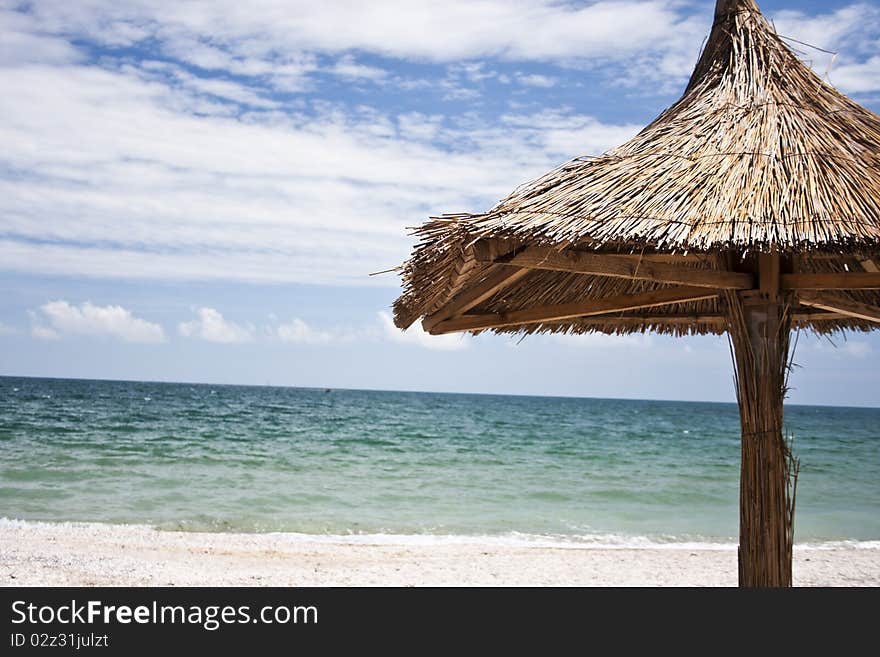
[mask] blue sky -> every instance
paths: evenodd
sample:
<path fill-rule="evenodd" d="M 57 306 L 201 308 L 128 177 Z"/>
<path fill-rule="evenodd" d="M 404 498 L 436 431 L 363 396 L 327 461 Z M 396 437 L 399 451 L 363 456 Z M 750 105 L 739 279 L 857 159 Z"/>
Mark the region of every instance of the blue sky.
<path fill-rule="evenodd" d="M 406 229 L 435 213 L 484 210 L 516 186 L 577 155 L 597 154 L 629 138 L 679 96 L 710 27 L 713 2 L 678 0 L 555 2 L 493 0 L 434 2 L 180 2 L 95 0 L 0 2 L 0 374 L 477 392 L 710 400 L 734 400 L 730 358 L 724 338 L 604 337 L 428 337 L 415 329 L 403 334 L 390 325 L 390 305 L 400 290 L 395 275 L 367 276 L 404 261 L 413 245 Z M 873 2 L 802 2 L 780 0 L 760 3 L 781 34 L 837 54 L 791 43 L 831 83 L 876 112 L 880 107 L 880 4 Z M 801 335 L 792 380 L 792 402 L 880 405 L 880 336 L 860 334 L 824 339 Z"/>

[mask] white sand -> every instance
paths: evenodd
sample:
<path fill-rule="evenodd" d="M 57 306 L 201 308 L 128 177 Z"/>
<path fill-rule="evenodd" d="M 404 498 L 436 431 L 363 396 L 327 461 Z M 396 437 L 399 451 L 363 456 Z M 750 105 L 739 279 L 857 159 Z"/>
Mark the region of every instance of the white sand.
<path fill-rule="evenodd" d="M 9 586 L 196 586 L 260 585 L 301 586 L 537 585 L 624 586 L 736 586 L 736 552 L 731 549 L 656 548 L 634 549 L 527 547 L 492 544 L 435 543 L 431 544 L 353 544 L 327 539 L 304 539 L 295 535 L 233 534 L 169 532 L 134 526 L 0 522 L 0 585 Z M 795 550 L 794 583 L 801 586 L 880 586 L 880 549 L 843 547 Z"/>

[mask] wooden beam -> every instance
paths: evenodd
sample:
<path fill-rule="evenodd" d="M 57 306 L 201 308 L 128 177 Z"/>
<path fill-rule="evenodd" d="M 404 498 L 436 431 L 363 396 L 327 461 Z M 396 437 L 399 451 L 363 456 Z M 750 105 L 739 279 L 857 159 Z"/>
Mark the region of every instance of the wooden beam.
<path fill-rule="evenodd" d="M 880 307 L 870 305 L 854 301 L 837 295 L 824 293 L 802 293 L 798 295 L 801 304 L 818 308 L 850 317 L 880 323 Z"/>
<path fill-rule="evenodd" d="M 428 331 L 433 334 L 441 334 L 484 329 L 515 325 L 552 322 L 581 317 L 628 311 L 648 307 L 715 298 L 719 293 L 698 287 L 677 287 L 659 289 L 632 295 L 624 295 L 582 302 L 544 306 L 509 312 L 466 315 L 439 323 Z"/>
<path fill-rule="evenodd" d="M 880 273 L 864 272 L 853 273 L 848 272 L 844 273 L 825 273 L 817 274 L 811 273 L 783 274 L 781 278 L 782 289 L 805 290 L 847 290 L 870 289 L 880 289 Z"/>
<path fill-rule="evenodd" d="M 751 274 L 707 269 L 697 269 L 671 264 L 641 261 L 631 258 L 614 255 L 569 250 L 559 251 L 546 247 L 530 247 L 514 255 L 494 260 L 496 263 L 516 267 L 547 270 L 639 280 L 646 280 L 660 283 L 704 287 L 715 289 L 749 289 L 753 287 L 753 278 Z"/>
<path fill-rule="evenodd" d="M 652 254 L 629 254 L 616 253 L 607 255 L 612 255 L 634 261 L 665 263 L 696 263 L 713 262 L 712 256 L 700 254 L 660 254 L 656 253 Z"/>
<path fill-rule="evenodd" d="M 722 315 L 712 314 L 669 314 L 639 315 L 623 315 L 612 314 L 599 316 L 580 318 L 572 323 L 585 326 L 605 324 L 637 325 L 646 324 L 668 324 L 673 325 L 699 323 L 721 324 L 726 320 Z"/>
<path fill-rule="evenodd" d="M 608 253 L 584 250 L 573 250 L 576 252 L 599 255 L 606 255 L 630 261 L 669 263 L 683 263 L 714 262 L 714 256 L 700 253 L 652 253 L 648 254 L 628 253 Z M 473 243 L 474 255 L 478 261 L 487 262 L 494 262 L 497 258 L 516 250 L 525 248 L 521 242 L 503 238 L 483 238 Z"/>
<path fill-rule="evenodd" d="M 518 270 L 498 265 L 495 265 L 487 270 L 487 275 L 478 283 L 460 292 L 434 313 L 425 318 L 422 323 L 423 330 L 429 331 L 439 323 L 467 311 L 486 300 L 499 291 L 519 280 L 529 273 L 529 270 Z"/>
<path fill-rule="evenodd" d="M 509 254 L 518 248 L 522 248 L 522 243 L 514 240 L 498 238 L 486 238 L 475 241 L 472 246 L 474 257 L 478 262 L 493 262 L 497 258 Z"/>
<path fill-rule="evenodd" d="M 847 316 L 836 312 L 796 312 L 792 314 L 792 321 L 798 322 L 809 321 L 842 321 L 847 319 Z"/>
<path fill-rule="evenodd" d="M 620 315 L 613 314 L 600 316 L 580 318 L 572 322 L 578 325 L 588 326 L 595 325 L 619 324 L 629 326 L 647 324 L 661 324 L 674 325 L 699 323 L 716 324 L 722 324 L 726 321 L 724 315 L 714 314 L 665 314 L 643 315 Z M 823 321 L 846 320 L 846 316 L 833 312 L 794 312 L 791 319 L 796 322 L 813 321 Z"/>
<path fill-rule="evenodd" d="M 828 253 L 811 252 L 802 254 L 810 260 L 838 260 L 850 257 L 848 254 L 838 253 Z"/>

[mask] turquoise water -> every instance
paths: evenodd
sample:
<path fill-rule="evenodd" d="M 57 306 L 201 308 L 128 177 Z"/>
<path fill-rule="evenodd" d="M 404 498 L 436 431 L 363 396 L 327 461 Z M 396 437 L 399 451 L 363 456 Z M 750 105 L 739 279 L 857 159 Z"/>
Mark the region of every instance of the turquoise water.
<path fill-rule="evenodd" d="M 20 378 L 0 377 L 0 517 L 30 521 L 76 521 L 145 524 L 165 529 L 300 533 L 551 537 L 571 541 L 733 542 L 737 533 L 738 415 L 734 404 L 441 394 Z M 791 406 L 785 414 L 802 466 L 797 499 L 797 541 L 880 540 L 880 409 Z"/>

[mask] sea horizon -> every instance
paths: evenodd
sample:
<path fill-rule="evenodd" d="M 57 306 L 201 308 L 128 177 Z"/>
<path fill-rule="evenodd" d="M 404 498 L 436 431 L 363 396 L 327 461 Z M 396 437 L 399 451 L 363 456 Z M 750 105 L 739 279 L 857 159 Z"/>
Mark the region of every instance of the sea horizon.
<path fill-rule="evenodd" d="M 267 383 L 232 383 L 228 382 L 122 378 L 98 378 L 63 376 L 47 376 L 0 374 L 0 379 L 28 379 L 70 381 L 124 383 L 151 384 L 164 384 L 258 388 L 273 388 L 301 390 L 402 393 L 502 397 L 548 399 L 581 399 L 585 400 L 662 402 L 704 404 L 724 404 L 738 407 L 737 400 L 703 400 L 647 397 L 610 397 L 575 395 L 550 395 L 500 392 L 470 392 L 443 390 L 423 390 L 388 388 L 353 388 L 342 386 L 314 386 Z M 860 404 L 852 405 L 830 404 L 809 404 L 785 401 L 785 407 L 835 408 L 844 409 L 880 409 L 880 403 L 874 405 Z"/>

